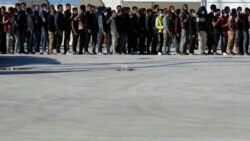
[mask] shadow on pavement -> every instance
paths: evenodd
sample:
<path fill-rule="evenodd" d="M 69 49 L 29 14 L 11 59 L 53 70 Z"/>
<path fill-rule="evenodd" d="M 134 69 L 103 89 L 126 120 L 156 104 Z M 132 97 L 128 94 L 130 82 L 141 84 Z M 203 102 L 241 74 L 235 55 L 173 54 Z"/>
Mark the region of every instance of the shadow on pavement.
<path fill-rule="evenodd" d="M 56 59 L 52 59 L 47 57 L 43 57 L 27 56 L 0 56 L 0 68 L 16 67 L 26 65 L 44 64 L 62 64 Z"/>

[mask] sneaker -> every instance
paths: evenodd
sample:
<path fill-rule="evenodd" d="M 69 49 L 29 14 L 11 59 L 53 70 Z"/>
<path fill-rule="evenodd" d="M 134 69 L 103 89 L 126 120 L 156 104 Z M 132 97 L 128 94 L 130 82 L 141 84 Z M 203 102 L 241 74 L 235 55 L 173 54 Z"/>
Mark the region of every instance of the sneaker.
<path fill-rule="evenodd" d="M 160 52 L 158 52 L 158 56 L 161 56 L 163 54 Z"/>
<path fill-rule="evenodd" d="M 229 55 L 225 52 L 224 51 L 222 55 L 224 56 L 228 56 Z"/>
<path fill-rule="evenodd" d="M 231 52 L 228 53 L 228 55 L 237 55 L 235 53 L 231 51 Z"/>
<path fill-rule="evenodd" d="M 214 54 L 210 51 L 206 54 L 208 55 L 212 55 Z"/>
<path fill-rule="evenodd" d="M 83 55 L 93 55 L 87 51 L 83 53 L 85 54 Z"/>
<path fill-rule="evenodd" d="M 43 55 L 48 55 L 48 53 L 47 52 L 43 52 Z"/>
<path fill-rule="evenodd" d="M 72 52 L 68 51 L 67 50 L 66 55 L 72 55 Z"/>
<path fill-rule="evenodd" d="M 208 55 L 204 52 L 199 55 Z"/>

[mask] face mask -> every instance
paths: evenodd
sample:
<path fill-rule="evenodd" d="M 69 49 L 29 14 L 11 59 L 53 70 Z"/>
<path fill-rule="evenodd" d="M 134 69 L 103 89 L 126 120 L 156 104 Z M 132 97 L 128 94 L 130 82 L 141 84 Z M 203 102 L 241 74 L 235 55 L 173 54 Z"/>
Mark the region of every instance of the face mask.
<path fill-rule="evenodd" d="M 196 13 L 193 13 L 193 17 L 196 17 Z"/>
<path fill-rule="evenodd" d="M 133 18 L 133 16 L 131 15 L 128 17 Z"/>
<path fill-rule="evenodd" d="M 202 11 L 201 14 L 204 15 L 205 13 L 205 11 Z"/>
<path fill-rule="evenodd" d="M 225 13 L 224 16 L 225 17 L 227 17 L 229 15 Z"/>
<path fill-rule="evenodd" d="M 162 12 L 161 14 L 160 12 L 159 16 L 163 16 Z"/>
<path fill-rule="evenodd" d="M 172 13 L 175 13 L 175 10 L 171 10 Z"/>

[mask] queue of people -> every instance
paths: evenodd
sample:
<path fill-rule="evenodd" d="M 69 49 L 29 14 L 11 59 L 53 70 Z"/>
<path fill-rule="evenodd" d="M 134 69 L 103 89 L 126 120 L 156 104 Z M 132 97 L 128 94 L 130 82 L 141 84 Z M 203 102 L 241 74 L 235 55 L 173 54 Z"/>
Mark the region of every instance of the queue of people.
<path fill-rule="evenodd" d="M 198 10 L 190 9 L 186 3 L 181 9 L 177 9 L 173 6 L 164 9 L 160 9 L 159 5 L 154 5 L 152 9 L 139 8 L 135 6 L 131 8 L 118 5 L 116 10 L 102 6 L 97 8 L 93 5 L 89 4 L 87 6 L 81 5 L 79 10 L 77 7 L 71 8 L 71 4 L 66 4 L 66 9 L 65 11 L 62 4 L 56 6 L 44 4 L 32 8 L 26 8 L 26 3 L 16 3 L 15 8 L 11 7 L 7 9 L 3 6 L 1 7 L 0 22 L 0 53 L 3 54 L 66 54 L 79 55 L 83 54 L 87 55 L 104 54 L 103 50 L 105 44 L 107 52 L 105 54 L 134 54 L 171 55 L 171 48 L 175 48 L 176 54 L 183 55 L 194 55 L 197 48 L 200 55 L 249 55 L 250 51 L 249 46 L 250 16 L 250 12 L 249 8 L 242 9 L 242 7 L 230 10 L 229 6 L 219 10 L 215 5 L 211 5 L 209 13 L 205 7 L 201 6 Z M 72 48 L 69 44 L 72 39 Z"/>

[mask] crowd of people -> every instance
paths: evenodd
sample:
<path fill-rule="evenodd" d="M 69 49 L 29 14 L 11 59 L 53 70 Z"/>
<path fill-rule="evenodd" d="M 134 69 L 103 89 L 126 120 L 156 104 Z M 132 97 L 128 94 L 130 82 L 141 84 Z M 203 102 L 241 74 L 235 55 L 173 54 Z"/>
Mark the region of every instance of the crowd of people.
<path fill-rule="evenodd" d="M 159 5 L 154 5 L 152 9 L 139 8 L 135 6 L 131 8 L 118 5 L 116 11 L 103 6 L 99 7 L 89 4 L 86 6 L 81 4 L 80 9 L 75 7 L 71 9 L 71 5 L 66 3 L 66 10 L 63 9 L 63 5 L 59 4 L 56 9 L 54 5 L 41 4 L 43 5 L 32 8 L 26 8 L 26 3 L 16 3 L 15 8 L 11 7 L 7 9 L 3 6 L 1 7 L 0 24 L 0 54 L 8 53 L 13 54 L 17 53 L 22 54 L 66 54 L 79 55 L 84 54 L 88 55 L 103 54 L 104 44 L 107 50 L 106 54 L 134 54 L 171 55 L 171 48 L 175 48 L 177 54 L 184 55 L 195 54 L 194 50 L 198 48 L 199 55 L 249 55 L 250 10 L 246 7 L 243 12 L 242 6 L 231 10 L 229 6 L 219 10 L 215 5 L 211 5 L 209 13 L 203 5 L 197 10 L 192 9 L 188 10 L 188 5 L 185 3 L 181 9 L 177 9 L 173 6 L 164 9 L 160 9 Z M 72 37 L 72 49 L 69 45 Z"/>

